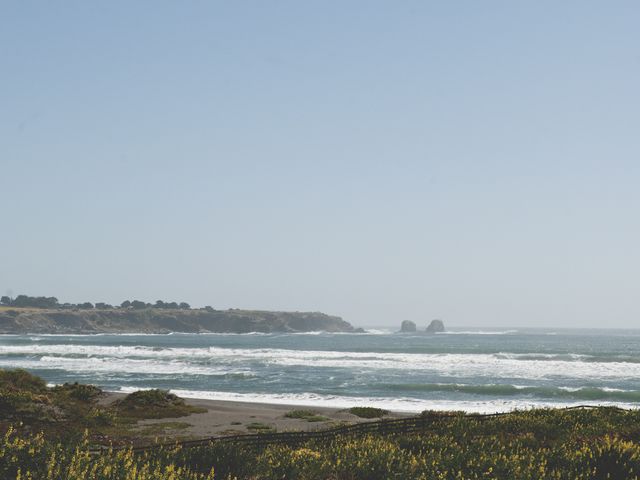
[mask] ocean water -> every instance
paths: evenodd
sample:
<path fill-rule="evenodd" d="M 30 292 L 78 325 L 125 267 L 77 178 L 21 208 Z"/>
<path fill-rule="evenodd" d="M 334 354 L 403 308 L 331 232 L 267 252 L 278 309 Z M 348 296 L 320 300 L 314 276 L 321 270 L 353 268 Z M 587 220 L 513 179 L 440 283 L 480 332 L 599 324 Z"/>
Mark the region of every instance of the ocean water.
<path fill-rule="evenodd" d="M 362 334 L 336 334 L 317 332 L 302 334 L 224 334 L 114 335 L 0 335 L 0 368 L 23 368 L 43 377 L 50 384 L 78 381 L 95 384 L 107 390 L 128 392 L 144 388 L 165 388 L 185 397 L 331 407 L 376 406 L 397 411 L 418 412 L 426 409 L 495 412 L 539 406 L 612 405 L 633 408 L 640 406 L 640 330 L 616 330 L 461 329 L 438 335 L 406 335 L 394 333 L 392 329 L 378 329 Z"/>

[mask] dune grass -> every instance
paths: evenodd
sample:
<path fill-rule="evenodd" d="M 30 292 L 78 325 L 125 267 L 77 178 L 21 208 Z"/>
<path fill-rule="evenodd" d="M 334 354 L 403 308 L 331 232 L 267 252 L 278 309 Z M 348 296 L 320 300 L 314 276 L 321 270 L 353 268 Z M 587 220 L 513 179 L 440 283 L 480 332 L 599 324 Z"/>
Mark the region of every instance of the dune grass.
<path fill-rule="evenodd" d="M 348 410 L 348 412 L 361 418 L 370 419 L 377 418 L 381 418 L 389 413 L 388 411 L 379 408 L 371 407 L 353 407 Z"/>
<path fill-rule="evenodd" d="M 260 433 L 272 433 L 276 431 L 276 428 L 270 425 L 260 422 L 254 422 L 247 424 L 246 427 L 248 430 Z"/>
<path fill-rule="evenodd" d="M 299 419 L 304 420 L 310 423 L 323 422 L 329 421 L 328 418 L 318 414 L 319 413 L 309 410 L 292 410 L 284 414 L 285 418 Z"/>

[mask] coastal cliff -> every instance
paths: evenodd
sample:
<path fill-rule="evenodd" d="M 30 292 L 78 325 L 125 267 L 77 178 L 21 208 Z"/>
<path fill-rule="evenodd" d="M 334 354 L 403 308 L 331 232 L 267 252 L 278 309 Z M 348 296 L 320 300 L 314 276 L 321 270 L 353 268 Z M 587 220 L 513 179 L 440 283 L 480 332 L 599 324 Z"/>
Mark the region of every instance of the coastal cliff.
<path fill-rule="evenodd" d="M 138 333 L 156 333 L 161 334 L 173 332 L 194 333 L 302 332 L 315 331 L 342 332 L 351 332 L 356 331 L 352 325 L 338 317 L 316 312 L 278 312 L 243 310 L 233 309 L 229 310 L 195 309 L 190 310 L 149 308 L 139 309 L 116 308 L 112 309 L 77 309 L 73 310 L 43 309 L 1 308 L 0 313 L 0 334 L 21 334 L 28 333 L 51 334 Z"/>

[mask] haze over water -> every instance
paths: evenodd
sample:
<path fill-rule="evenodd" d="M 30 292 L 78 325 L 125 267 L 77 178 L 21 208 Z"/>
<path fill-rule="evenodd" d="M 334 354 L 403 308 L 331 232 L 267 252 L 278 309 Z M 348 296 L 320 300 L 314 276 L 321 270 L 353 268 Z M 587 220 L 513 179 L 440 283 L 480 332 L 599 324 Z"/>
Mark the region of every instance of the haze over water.
<path fill-rule="evenodd" d="M 433 409 L 491 412 L 538 406 L 559 406 L 585 404 L 640 406 L 640 330 L 591 330 L 461 329 L 438 335 L 401 335 L 381 328 L 364 334 L 187 334 L 153 335 L 42 335 L 0 336 L 0 368 L 25 368 L 53 383 L 74 382 L 94 383 L 108 390 L 127 392 L 143 388 L 166 388 L 186 397 L 339 407 L 365 405 L 412 412 Z"/>

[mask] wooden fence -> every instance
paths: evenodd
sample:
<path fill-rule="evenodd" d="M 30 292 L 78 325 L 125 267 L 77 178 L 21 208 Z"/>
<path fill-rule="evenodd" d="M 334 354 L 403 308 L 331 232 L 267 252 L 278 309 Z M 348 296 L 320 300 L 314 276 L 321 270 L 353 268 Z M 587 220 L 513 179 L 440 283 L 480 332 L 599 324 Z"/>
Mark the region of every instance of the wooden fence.
<path fill-rule="evenodd" d="M 397 433 L 405 434 L 423 432 L 438 421 L 453 418 L 467 418 L 477 420 L 483 420 L 508 415 L 508 413 L 480 414 L 465 414 L 445 412 L 426 412 L 418 416 L 396 419 L 384 419 L 347 425 L 321 430 L 246 434 L 226 436 L 215 436 L 202 439 L 160 443 L 133 448 L 133 452 L 142 452 L 179 446 L 183 448 L 190 448 L 206 446 L 213 444 L 239 444 L 247 446 L 292 445 L 297 445 L 313 440 L 331 441 L 341 436 L 361 436 L 369 434 L 387 435 Z M 91 454 L 99 454 L 109 450 L 117 450 L 130 448 L 125 446 L 117 447 L 105 447 L 91 449 Z M 561 409 L 565 411 L 584 409 L 596 409 L 601 407 L 589 405 L 581 405 Z M 611 409 L 622 411 L 625 409 L 617 407 L 605 407 Z"/>

